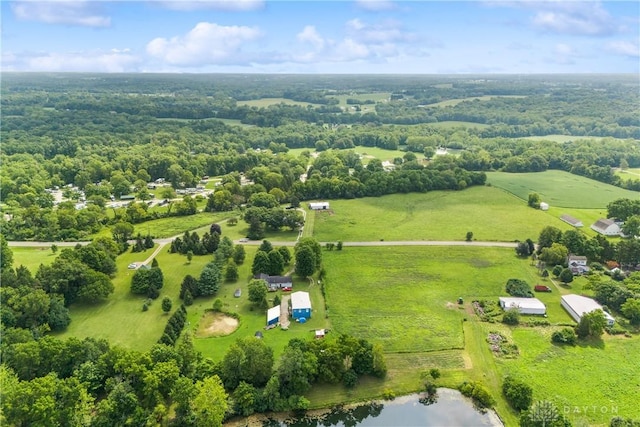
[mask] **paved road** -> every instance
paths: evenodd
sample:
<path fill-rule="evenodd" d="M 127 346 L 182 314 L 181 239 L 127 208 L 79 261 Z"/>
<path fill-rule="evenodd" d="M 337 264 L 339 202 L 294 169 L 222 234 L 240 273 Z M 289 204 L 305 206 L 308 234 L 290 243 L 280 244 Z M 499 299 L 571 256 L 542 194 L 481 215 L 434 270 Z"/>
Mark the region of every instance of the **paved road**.
<path fill-rule="evenodd" d="M 498 247 L 515 248 L 518 243 L 512 242 L 484 241 L 427 241 L 423 240 L 421 241 L 371 241 L 349 242 L 343 242 L 343 246 L 347 247 L 368 246 L 465 246 L 488 247 Z M 60 247 L 72 247 L 78 244 L 85 245 L 90 243 L 86 241 L 82 242 L 31 242 L 33 241 L 21 242 L 11 241 L 7 243 L 11 247 L 50 247 L 53 243 Z M 285 241 L 281 242 L 271 241 L 273 246 L 295 246 L 296 241 Z M 245 245 L 260 245 L 263 240 L 243 241 L 235 240 L 235 244 L 241 243 Z M 175 238 L 154 239 L 154 242 L 163 245 L 170 243 Z M 326 242 L 319 242 L 323 247 Z M 175 237 L 181 237 L 180 235 Z"/>

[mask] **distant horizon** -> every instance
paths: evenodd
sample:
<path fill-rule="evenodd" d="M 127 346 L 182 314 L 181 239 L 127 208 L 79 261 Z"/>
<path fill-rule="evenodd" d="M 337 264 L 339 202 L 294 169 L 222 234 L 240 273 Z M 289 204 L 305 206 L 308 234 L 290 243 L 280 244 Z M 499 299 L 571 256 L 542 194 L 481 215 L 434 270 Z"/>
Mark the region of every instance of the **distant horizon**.
<path fill-rule="evenodd" d="M 180 72 L 176 71 L 170 72 L 143 72 L 139 71 L 119 72 L 91 71 L 2 71 L 3 74 L 80 74 L 103 75 L 110 75 L 114 76 L 121 75 L 172 75 L 181 76 L 232 75 L 236 75 L 297 76 L 399 76 L 407 77 L 416 76 L 451 77 L 490 76 L 591 76 L 631 76 L 635 77 L 639 74 L 632 72 L 613 72 L 591 73 L 586 72 L 582 73 L 578 72 L 556 73 L 451 73 L 447 74 L 443 73 L 348 73 L 307 73 L 301 72 L 297 73 L 255 72 L 248 71 L 240 72 Z"/>
<path fill-rule="evenodd" d="M 441 75 L 640 74 L 640 18 L 636 1 L 401 1 L 379 0 L 297 1 L 257 0 L 187 0 L 103 1 L 99 0 L 49 1 L 14 0 L 0 3 L 2 18 L 1 72 L 34 72 L 178 74 Z"/>

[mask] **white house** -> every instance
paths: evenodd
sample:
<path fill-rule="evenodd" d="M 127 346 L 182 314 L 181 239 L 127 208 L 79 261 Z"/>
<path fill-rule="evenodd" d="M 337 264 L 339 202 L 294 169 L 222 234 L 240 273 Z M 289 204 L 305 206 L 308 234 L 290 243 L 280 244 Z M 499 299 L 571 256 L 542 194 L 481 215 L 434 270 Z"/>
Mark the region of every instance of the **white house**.
<path fill-rule="evenodd" d="M 589 268 L 587 265 L 587 257 L 570 254 L 567 260 L 568 267 L 574 275 L 580 275 L 589 272 Z"/>
<path fill-rule="evenodd" d="M 529 314 L 544 315 L 546 312 L 546 306 L 541 301 L 536 298 L 505 297 L 499 297 L 499 303 L 503 310 L 507 310 L 515 308 L 522 314 Z"/>
<path fill-rule="evenodd" d="M 579 220 L 571 216 L 566 214 L 562 214 L 560 217 L 561 220 L 577 228 L 583 227 L 583 223 Z"/>
<path fill-rule="evenodd" d="M 309 209 L 314 210 L 324 210 L 329 209 L 329 202 L 310 202 L 308 205 Z"/>
<path fill-rule="evenodd" d="M 606 236 L 615 236 L 620 235 L 621 230 L 619 225 L 610 219 L 602 218 L 593 224 L 592 224 L 590 228 L 595 231 Z"/>
<path fill-rule="evenodd" d="M 594 300 L 590 298 L 574 294 L 561 296 L 561 304 L 570 315 L 576 322 L 580 322 L 582 316 L 595 310 L 602 310 L 609 326 L 613 325 L 615 323 L 615 319 L 608 313 L 604 311 L 601 305 Z"/>

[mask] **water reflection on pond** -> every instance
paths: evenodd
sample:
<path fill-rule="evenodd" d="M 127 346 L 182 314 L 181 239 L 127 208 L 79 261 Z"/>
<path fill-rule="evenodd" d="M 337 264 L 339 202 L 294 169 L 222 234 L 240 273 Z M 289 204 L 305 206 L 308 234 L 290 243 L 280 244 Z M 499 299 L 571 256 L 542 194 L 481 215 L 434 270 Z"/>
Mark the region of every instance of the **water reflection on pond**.
<path fill-rule="evenodd" d="M 394 426 L 401 427 L 418 426 L 422 427 L 459 426 L 489 426 L 502 427 L 502 423 L 493 411 L 482 413 L 475 409 L 472 403 L 455 390 L 442 388 L 438 390 L 437 398 L 430 400 L 421 395 L 411 395 L 398 398 L 393 401 L 370 403 L 347 409 L 338 408 L 317 417 L 307 417 L 300 419 L 274 420 L 265 421 L 263 426 L 268 427 L 346 427 L 359 426 L 364 427 L 377 426 L 390 427 Z"/>

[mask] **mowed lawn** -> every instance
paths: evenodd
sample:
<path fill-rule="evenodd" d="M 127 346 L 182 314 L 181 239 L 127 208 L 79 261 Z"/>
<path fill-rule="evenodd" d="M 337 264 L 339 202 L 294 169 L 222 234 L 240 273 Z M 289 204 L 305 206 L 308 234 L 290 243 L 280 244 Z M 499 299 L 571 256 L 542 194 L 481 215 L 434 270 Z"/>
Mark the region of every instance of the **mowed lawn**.
<path fill-rule="evenodd" d="M 181 303 L 179 296 L 182 279 L 188 274 L 198 278 L 203 267 L 214 258 L 210 255 L 194 256 L 190 264 L 184 255 L 169 254 L 167 244 L 156 257 L 165 279 L 159 298 L 153 301 L 147 312 L 141 310 L 147 297 L 130 294 L 130 283 L 134 271 L 127 268 L 130 263 L 144 261 L 153 251 L 148 249 L 145 253 L 125 253 L 117 258 L 118 271 L 113 281 L 116 290 L 105 303 L 93 305 L 75 305 L 71 307 L 72 322 L 66 331 L 57 335 L 61 338 L 72 337 L 91 337 L 108 339 L 111 344 L 146 352 L 161 337 L 169 316 L 161 310 L 161 300 L 168 296 L 173 302 L 173 313 Z M 206 356 L 219 361 L 234 341 L 245 336 L 254 336 L 255 332 L 262 330 L 265 342 L 273 348 L 276 355 L 281 353 L 289 340 L 293 338 L 312 339 L 314 329 L 326 328 L 327 322 L 324 313 L 324 305 L 319 287 L 301 279 L 294 279 L 294 290 L 309 290 L 314 314 L 305 325 L 292 323 L 288 331 L 284 331 L 279 328 L 268 331 L 263 330 L 266 323 L 266 311 L 253 306 L 248 299 L 248 283 L 251 278 L 251 266 L 257 247 L 246 246 L 247 259 L 239 268 L 239 279 L 234 282 L 223 282 L 216 295 L 204 298 L 197 298 L 191 306 L 187 307 L 188 324 L 184 330 L 196 331 L 207 309 L 211 308 L 218 297 L 222 300 L 225 311 L 237 313 L 241 316 L 238 329 L 228 336 L 211 338 L 194 338 L 194 346 Z M 239 288 L 243 291 L 240 298 L 234 298 L 234 292 Z M 268 293 L 268 298 L 271 302 L 277 293 Z"/>
<path fill-rule="evenodd" d="M 537 193 L 541 196 L 541 200 L 548 203 L 552 206 L 573 208 L 592 209 L 605 208 L 611 201 L 621 198 L 636 199 L 640 197 L 640 193 L 620 188 L 566 172 L 555 170 L 549 170 L 544 172 L 532 173 L 521 173 L 487 172 L 487 182 L 494 186 L 506 190 L 527 202 L 529 193 Z"/>
<path fill-rule="evenodd" d="M 329 318 L 333 327 L 337 332 L 350 334 L 368 339 L 382 344 L 386 352 L 419 352 L 460 348 L 464 346 L 462 323 L 466 314 L 456 302 L 460 296 L 467 302 L 475 298 L 494 299 L 503 294 L 506 281 L 512 277 L 524 279 L 532 284 L 536 279 L 536 273 L 527 260 L 518 259 L 512 249 L 505 248 L 455 247 L 346 247 L 341 251 L 324 252 L 323 261 L 327 272 L 324 282 Z"/>
<path fill-rule="evenodd" d="M 16 268 L 22 265 L 28 268 L 34 277 L 40 265 L 40 264 L 49 265 L 54 261 L 60 251 L 66 248 L 62 246 L 58 248 L 58 253 L 54 254 L 49 247 L 12 247 L 10 248 L 13 255 L 13 267 Z"/>
<path fill-rule="evenodd" d="M 640 419 L 640 406 L 638 402 L 640 395 L 640 337 L 627 338 L 620 336 L 610 336 L 605 334 L 602 341 L 593 345 L 582 344 L 575 347 L 554 345 L 549 341 L 554 328 L 517 328 L 510 331 L 513 340 L 520 350 L 520 356 L 514 360 L 499 359 L 497 365 L 503 375 L 513 375 L 523 380 L 532 386 L 534 400 L 553 400 L 562 412 L 566 413 L 576 426 L 580 420 L 586 421 L 583 425 L 608 425 L 611 418 L 618 415 L 635 419 Z M 494 328 L 494 325 L 486 325 L 485 329 Z"/>
<path fill-rule="evenodd" d="M 473 232 L 473 239 L 485 241 L 507 241 L 524 240 L 528 238 L 536 239 L 541 229 L 549 224 L 564 230 L 570 228 L 569 225 L 544 212 L 527 207 L 523 201 L 500 189 L 485 186 L 468 188 L 462 191 L 436 191 L 424 193 L 399 194 L 350 200 L 332 200 L 330 212 L 315 212 L 314 237 L 319 241 L 385 241 L 448 240 L 464 240 L 468 231 Z"/>

